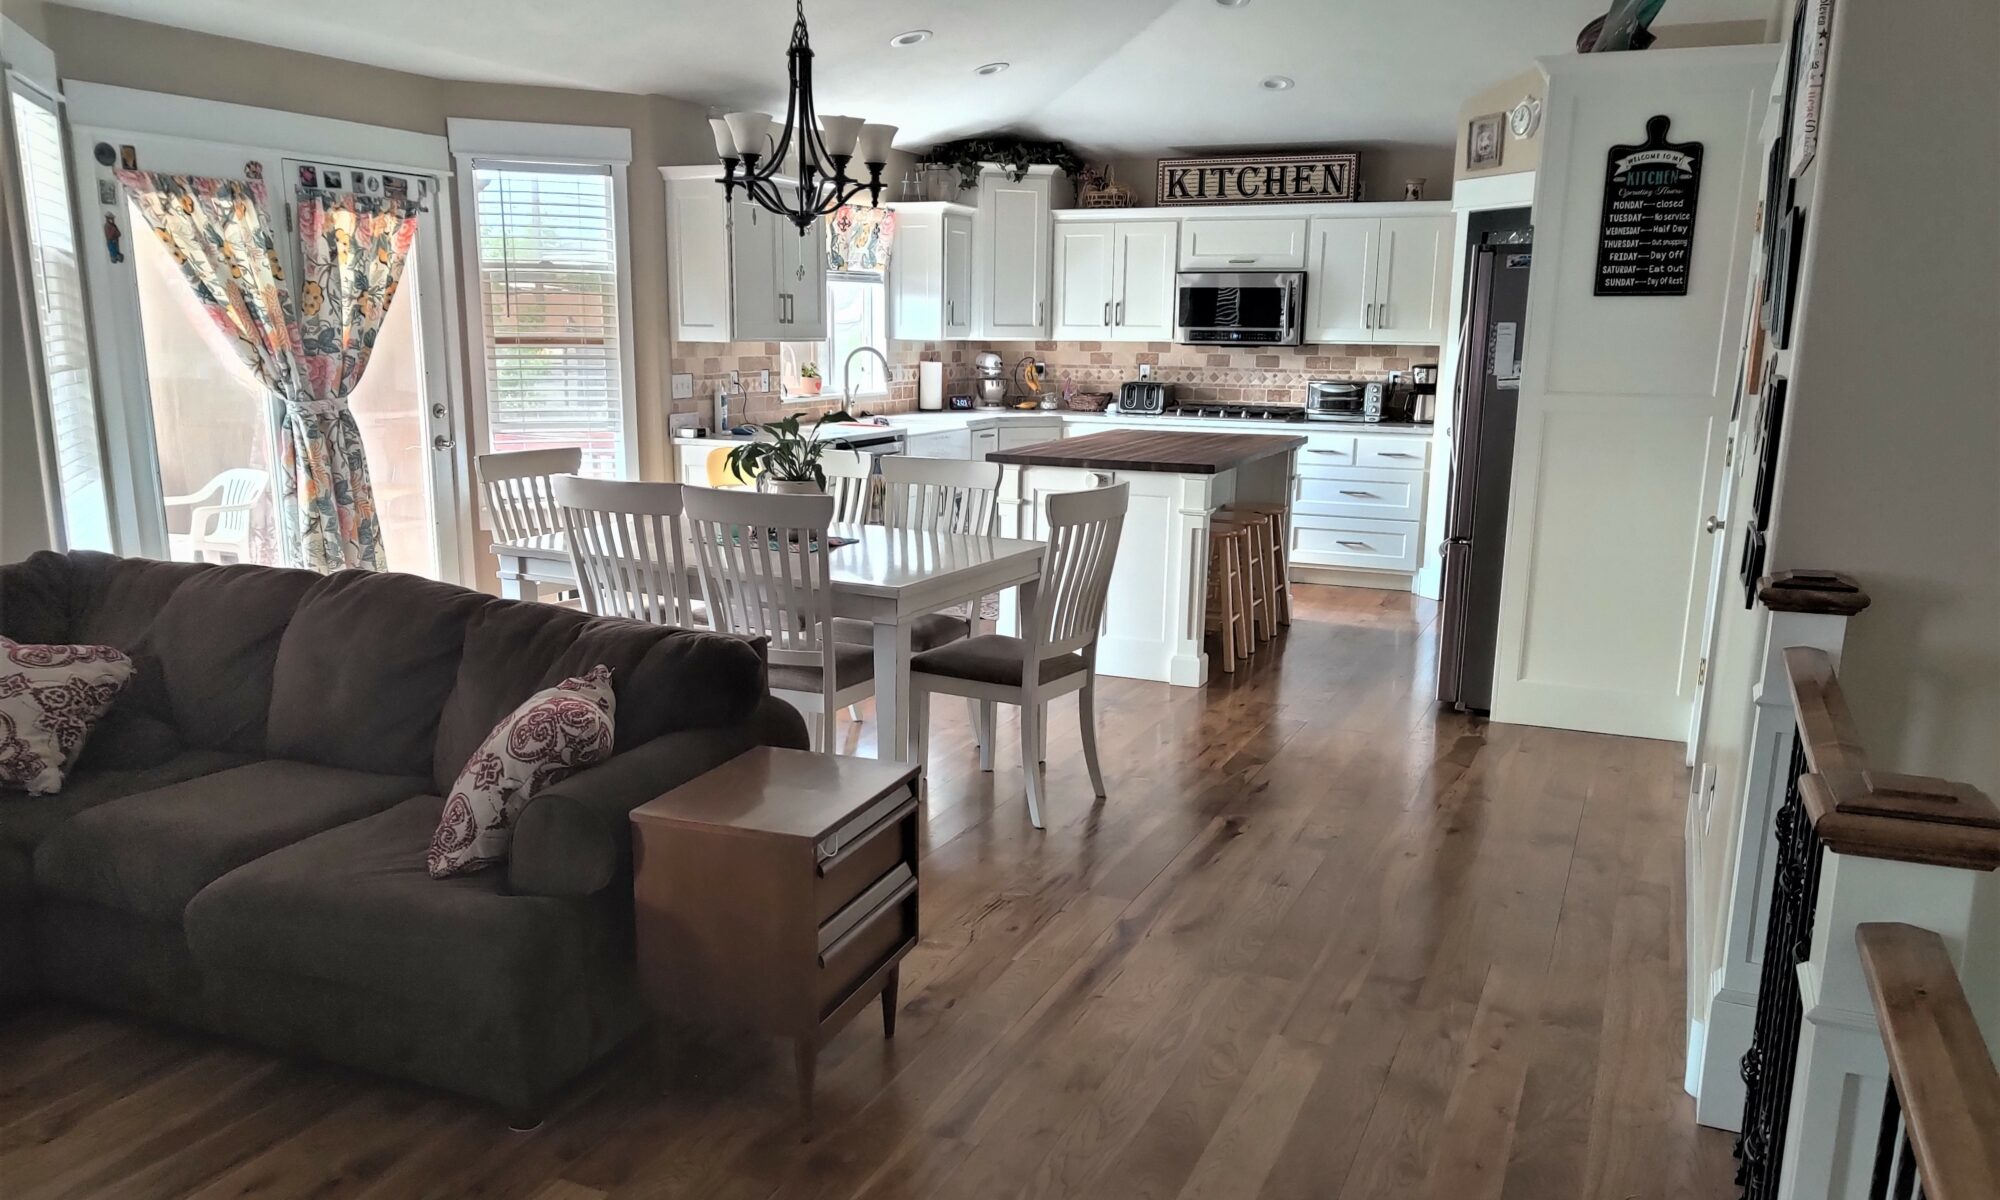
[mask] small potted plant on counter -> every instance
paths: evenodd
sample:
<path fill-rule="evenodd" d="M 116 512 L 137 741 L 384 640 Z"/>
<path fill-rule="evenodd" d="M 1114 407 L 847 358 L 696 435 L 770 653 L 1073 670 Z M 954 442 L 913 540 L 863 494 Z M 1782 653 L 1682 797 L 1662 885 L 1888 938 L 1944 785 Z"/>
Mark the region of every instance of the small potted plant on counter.
<path fill-rule="evenodd" d="M 800 416 L 795 415 L 760 426 L 755 440 L 735 447 L 726 456 L 727 467 L 740 479 L 756 478 L 758 489 L 769 492 L 819 493 L 825 490 L 825 476 L 820 459 L 831 443 L 820 438 L 820 430 L 826 423 L 853 423 L 857 418 L 843 409 L 820 414 L 809 430 L 803 430 Z"/>
<path fill-rule="evenodd" d="M 815 396 L 821 393 L 823 381 L 815 363 L 807 362 L 800 367 L 798 388 L 800 395 Z"/>

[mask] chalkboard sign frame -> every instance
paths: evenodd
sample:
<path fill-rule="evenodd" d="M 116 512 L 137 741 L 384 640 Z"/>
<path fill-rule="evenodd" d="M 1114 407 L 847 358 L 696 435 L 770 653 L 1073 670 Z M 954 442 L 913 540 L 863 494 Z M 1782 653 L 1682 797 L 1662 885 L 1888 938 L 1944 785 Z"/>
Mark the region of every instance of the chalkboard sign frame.
<path fill-rule="evenodd" d="M 1648 120 L 1646 141 L 1636 145 L 1613 144 L 1607 152 L 1594 279 L 1594 295 L 1602 297 L 1682 297 L 1688 294 L 1701 176 L 1703 146 L 1700 142 L 1674 143 L 1667 138 L 1672 118 L 1658 114 Z M 1642 275 L 1630 286 L 1608 286 L 1606 281 L 1634 278 L 1614 268 L 1613 254 L 1628 251 L 1636 240 L 1641 255 L 1659 250 L 1680 251 L 1682 267 L 1677 280 L 1649 281 Z M 1651 219 L 1664 201 L 1679 201 L 1685 214 L 1685 232 L 1660 233 L 1646 228 L 1658 222 Z M 1644 167 L 1667 168 L 1676 178 L 1664 181 L 1655 179 L 1640 183 L 1631 178 L 1634 171 Z"/>

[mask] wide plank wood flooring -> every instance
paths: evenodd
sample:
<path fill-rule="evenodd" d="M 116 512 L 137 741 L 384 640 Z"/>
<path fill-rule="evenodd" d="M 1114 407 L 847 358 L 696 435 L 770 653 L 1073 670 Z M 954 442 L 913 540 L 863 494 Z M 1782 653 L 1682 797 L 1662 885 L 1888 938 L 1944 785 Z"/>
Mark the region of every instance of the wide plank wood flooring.
<path fill-rule="evenodd" d="M 1003 718 L 997 772 L 978 772 L 962 705 L 935 703 L 920 948 L 904 964 L 899 1034 L 889 1042 L 865 1013 L 822 1056 L 818 1125 L 808 1141 L 797 1122 L 786 1048 L 677 1030 L 619 1057 L 578 1084 L 537 1132 L 510 1134 L 496 1112 L 432 1092 L 100 1013 L 46 1003 L 0 1019 L 0 1195 L 15 1200 L 67 1197 L 476 1197 L 526 1200 L 1007 1197 L 1530 1200 L 1724 1197 L 1730 1191 L 1729 1137 L 1695 1127 L 1682 1080 L 1683 772 L 1677 745 L 1491 724 L 1434 708 L 1434 605 L 1399 593 L 1300 587 L 1297 622 L 1242 670 L 1202 691 L 1108 679 L 1101 728 L 1110 799 L 1092 804 L 1069 700 L 1051 712 L 1049 830 L 1037 833 L 1025 819 L 1015 721 Z"/>

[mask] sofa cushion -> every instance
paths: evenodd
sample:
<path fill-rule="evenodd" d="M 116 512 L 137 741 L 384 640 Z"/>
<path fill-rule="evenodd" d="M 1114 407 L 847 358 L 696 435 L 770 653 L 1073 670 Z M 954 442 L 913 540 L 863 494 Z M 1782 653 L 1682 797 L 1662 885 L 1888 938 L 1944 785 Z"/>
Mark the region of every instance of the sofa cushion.
<path fill-rule="evenodd" d="M 184 564 L 82 551 L 65 554 L 44 550 L 0 569 L 0 633 L 23 642 L 60 642 L 108 644 L 132 654 L 169 596 L 189 579 L 222 569 L 212 564 Z"/>
<path fill-rule="evenodd" d="M 438 796 L 419 796 L 367 818 L 303 839 L 228 873 L 200 891 L 186 909 L 185 926 L 196 961 L 205 970 L 271 973 L 323 980 L 363 991 L 420 998 L 426 1004 L 462 1005 L 468 1014 L 545 1004 L 584 976 L 587 964 L 602 957 L 608 939 L 623 936 L 606 909 L 591 901 L 507 894 L 502 872 L 483 872 L 434 881 L 424 868 L 424 852 L 445 803 Z"/>
<path fill-rule="evenodd" d="M 59 825 L 35 849 L 35 881 L 41 891 L 158 920 L 175 920 L 196 892 L 228 871 L 317 832 L 375 813 L 428 788 L 426 779 L 348 770 L 286 760 L 265 760 L 97 804 Z"/>
<path fill-rule="evenodd" d="M 62 792 L 51 796 L 11 797 L 0 807 L 0 845 L 31 849 L 57 827 L 83 811 L 111 800 L 227 770 L 251 760 L 245 755 L 209 750 L 187 750 L 173 755 L 158 764 L 139 769 L 105 769 L 92 764 L 87 757 L 84 765 L 68 780 Z"/>
<path fill-rule="evenodd" d="M 266 717 L 271 705 L 274 666 L 283 633 L 305 595 L 323 578 L 309 571 L 242 565 L 191 576 L 165 600 L 143 642 L 148 656 L 157 663 L 165 702 L 174 723 L 189 745 L 253 752 L 264 749 Z"/>
<path fill-rule="evenodd" d="M 7 790 L 20 789 L 35 796 L 60 792 L 66 769 L 75 762 L 88 736 L 132 677 L 133 663 L 124 653 L 110 646 L 25 644 L 0 636 L 0 804 L 5 802 Z"/>
<path fill-rule="evenodd" d="M 282 637 L 276 658 L 266 740 L 269 755 L 360 771 L 429 775 L 439 717 L 456 679 L 467 625 L 479 609 L 500 601 L 457 587 L 403 574 L 349 571 L 328 576 L 305 594 Z"/>
<path fill-rule="evenodd" d="M 475 614 L 468 625 L 456 682 L 439 720 L 432 774 L 436 791 L 446 793 L 474 750 L 500 720 L 532 694 L 601 664 L 612 668 L 617 707 L 617 751 L 622 752 L 673 730 L 733 726 L 750 718 L 766 694 L 762 641 L 711 632 L 675 629 L 616 618 L 602 618 L 535 602 L 495 601 Z"/>
<path fill-rule="evenodd" d="M 582 676 L 569 678 L 532 696 L 493 729 L 455 781 L 425 857 L 433 879 L 478 870 L 505 860 L 521 810 L 534 795 L 580 768 L 595 765 L 611 755 L 614 738 L 614 700 L 608 667 L 598 666 Z"/>

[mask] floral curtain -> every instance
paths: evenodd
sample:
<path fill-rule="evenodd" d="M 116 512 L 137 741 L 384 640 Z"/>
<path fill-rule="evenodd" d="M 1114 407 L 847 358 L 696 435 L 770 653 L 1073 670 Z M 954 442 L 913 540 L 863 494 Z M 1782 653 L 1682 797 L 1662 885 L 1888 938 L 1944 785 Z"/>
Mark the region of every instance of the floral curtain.
<path fill-rule="evenodd" d="M 132 193 L 140 213 L 177 262 L 203 308 L 235 345 L 243 361 L 280 402 L 280 518 L 302 566 L 325 572 L 347 567 L 386 567 L 359 432 L 343 398 L 320 398 L 308 380 L 301 335 L 284 282 L 284 271 L 267 218 L 265 187 L 259 182 L 122 170 L 117 175 Z"/>
<path fill-rule="evenodd" d="M 839 208 L 828 221 L 828 269 L 832 271 L 886 271 L 895 227 L 894 213 L 887 209 L 846 205 Z"/>

